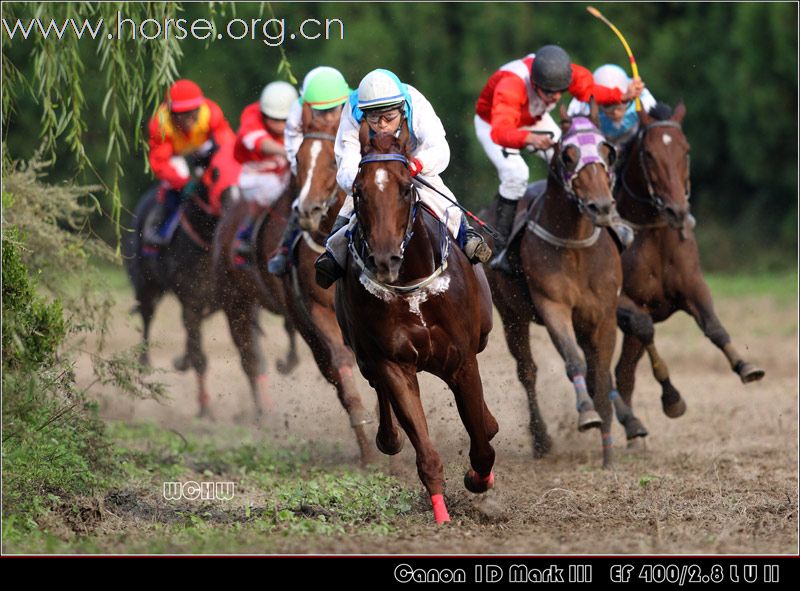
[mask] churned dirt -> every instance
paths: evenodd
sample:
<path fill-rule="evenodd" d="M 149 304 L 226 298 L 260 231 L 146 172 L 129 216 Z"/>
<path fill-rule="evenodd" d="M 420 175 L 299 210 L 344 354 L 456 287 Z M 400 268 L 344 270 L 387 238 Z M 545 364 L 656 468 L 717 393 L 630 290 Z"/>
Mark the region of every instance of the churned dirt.
<path fill-rule="evenodd" d="M 561 360 L 541 327 L 531 326 L 532 344 L 539 369 L 540 404 L 555 446 L 547 458 L 534 461 L 528 427 L 527 403 L 497 317 L 488 348 L 479 358 L 487 403 L 501 425 L 494 443 L 497 453 L 495 489 L 477 498 L 463 489 L 462 478 L 468 466 L 468 440 L 449 391 L 441 381 L 423 373 L 420 380 L 431 433 L 445 464 L 448 504 L 453 522 L 436 528 L 416 473 L 413 450 L 409 444 L 396 459 L 381 458 L 378 468 L 397 476 L 406 487 L 420 489 L 420 499 L 410 514 L 397 518 L 397 533 L 378 536 L 286 536 L 236 549 L 242 552 L 323 553 L 501 554 L 720 553 L 797 553 L 798 399 L 797 311 L 794 303 L 780 303 L 767 296 L 717 300 L 718 313 L 741 351 L 767 371 L 763 381 L 745 386 L 730 370 L 723 355 L 705 339 L 689 317 L 682 314 L 657 327 L 657 344 L 689 409 L 681 419 L 668 419 L 661 411 L 658 388 L 645 358 L 639 366 L 634 410 L 651 432 L 644 445 L 628 450 L 621 425 L 615 423 L 613 431 L 617 460 L 614 470 L 601 469 L 600 432 L 577 433 L 574 397 Z M 204 344 L 210 360 L 209 384 L 216 421 L 198 422 L 195 374 L 173 372 L 171 359 L 185 347 L 177 302 L 170 297 L 161 304 L 154 321 L 153 365 L 166 370 L 159 378 L 169 386 L 170 402 L 134 401 L 109 388 L 96 392 L 104 419 L 153 422 L 183 432 L 226 431 L 253 412 L 247 385 L 223 315 L 214 315 L 204 326 Z M 262 315 L 273 409 L 260 431 L 279 444 L 289 436 L 320 443 L 328 452 L 327 464 L 357 465 L 357 446 L 333 388 L 320 376 L 307 347 L 298 336 L 301 363 L 290 376 L 275 372 L 275 360 L 284 356 L 288 342 L 277 317 Z M 133 302 L 122 295 L 108 347 L 114 351 L 138 342 L 138 323 L 124 314 Z M 138 522 L 127 520 L 141 501 L 123 493 L 105 503 L 116 519 L 108 524 L 111 530 L 136 532 Z M 360 392 L 368 408 L 374 409 L 376 395 L 359 375 Z M 78 365 L 79 378 L 89 380 L 89 365 L 84 358 Z M 230 521 L 241 509 L 231 507 Z M 124 545 L 109 550 L 125 552 Z"/>

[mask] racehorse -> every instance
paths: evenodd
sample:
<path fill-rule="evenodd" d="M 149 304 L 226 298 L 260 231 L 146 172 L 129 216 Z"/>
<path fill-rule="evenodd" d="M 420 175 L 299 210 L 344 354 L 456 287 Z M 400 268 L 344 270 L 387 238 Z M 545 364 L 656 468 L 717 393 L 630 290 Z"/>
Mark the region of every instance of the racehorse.
<path fill-rule="evenodd" d="M 289 374 L 299 362 L 296 350 L 296 330 L 288 313 L 282 284 L 278 278 L 260 273 L 259 268 L 266 268 L 269 253 L 275 250 L 290 210 L 291 196 L 291 184 L 284 192 L 262 215 L 256 223 L 253 234 L 259 245 L 254 254 L 253 264 L 242 267 L 235 262 L 234 245 L 239 228 L 251 205 L 243 200 L 232 203 L 222 217 L 213 240 L 213 273 L 216 279 L 217 295 L 228 322 L 232 339 L 240 355 L 242 367 L 247 377 L 256 411 L 255 420 L 259 422 L 272 403 L 267 387 L 266 361 L 258 339 L 262 333 L 258 321 L 259 308 L 263 308 L 284 318 L 284 328 L 290 341 L 286 359 L 275 362 L 278 373 Z"/>
<path fill-rule="evenodd" d="M 210 415 L 208 390 L 206 380 L 207 359 L 201 344 L 201 321 L 217 308 L 214 285 L 210 270 L 210 248 L 213 234 L 219 218 L 208 200 L 208 189 L 204 185 L 180 206 L 176 214 L 166 222 L 176 224 L 170 243 L 157 251 L 148 253 L 142 237 L 145 220 L 155 204 L 159 185 L 156 184 L 145 192 L 137 205 L 131 225 L 135 231 L 128 234 L 123 244 L 126 270 L 133 286 L 137 303 L 135 310 L 141 314 L 143 322 L 143 347 L 139 363 L 149 365 L 148 347 L 151 322 L 158 301 L 166 292 L 173 292 L 181 303 L 183 323 L 187 333 L 186 354 L 174 360 L 176 368 L 182 370 L 192 367 L 197 372 L 199 415 L 205 417 Z M 190 168 L 202 167 L 208 163 L 193 162 Z"/>
<path fill-rule="evenodd" d="M 314 118 L 307 104 L 303 110 L 302 126 L 304 138 L 297 152 L 297 177 L 299 222 L 303 231 L 297 238 L 294 249 L 296 263 L 283 278 L 287 306 L 295 325 L 309 346 L 322 375 L 335 387 L 341 404 L 348 414 L 360 451 L 361 461 L 364 465 L 375 460 L 375 448 L 366 433 L 365 425 L 373 421 L 364 408 L 355 383 L 353 369 L 355 362 L 352 352 L 345 344 L 335 316 L 334 303 L 335 290 L 323 289 L 316 284 L 314 263 L 320 252 L 346 195 L 338 186 L 336 179 L 336 163 L 333 149 L 338 121 L 326 123 Z"/>
<path fill-rule="evenodd" d="M 548 168 L 548 178 L 530 186 L 520 208 L 508 250 L 509 259 L 515 272 L 512 276 L 496 271 L 488 271 L 494 302 L 502 319 L 508 346 L 517 363 L 517 374 L 528 396 L 534 455 L 538 457 L 548 452 L 552 444 L 538 406 L 536 387 L 537 368 L 532 358 L 529 339 L 529 325 L 531 321 L 544 325 L 566 365 L 566 372 L 576 391 L 579 431 L 600 426 L 603 449 L 603 466 L 609 466 L 613 460 L 610 431 L 613 405 L 628 434 L 646 435 L 644 427 L 623 403 L 612 387 L 611 361 L 615 345 L 617 299 L 623 281 L 619 253 L 607 228 L 615 217 L 614 202 L 611 191 L 611 174 L 615 153 L 597 129 L 597 108 L 593 101 L 590 117 L 569 118 L 562 106 L 561 117 L 562 135 Z"/>
<path fill-rule="evenodd" d="M 442 460 L 430 440 L 416 373 L 424 370 L 441 378 L 453 391 L 460 416 L 470 438 L 470 467 L 463 481 L 469 491 L 480 494 L 493 486 L 495 453 L 490 441 L 499 429 L 484 400 L 477 354 L 485 348 L 492 325 L 491 295 L 482 268 L 472 266 L 451 239 L 446 227 L 420 203 L 408 170 L 408 124 L 403 121 L 399 137 L 379 132 L 372 139 L 365 119 L 359 131 L 363 157 L 353 188 L 356 225 L 350 229 L 349 254 L 345 274 L 336 287 L 335 312 L 345 340 L 355 354 L 361 372 L 378 394 L 380 421 L 376 441 L 379 451 L 392 456 L 402 449 L 404 441 L 396 421 L 400 423 L 416 451 L 418 473 L 431 498 L 436 523 L 450 521 L 443 495 L 444 478 Z"/>
<path fill-rule="evenodd" d="M 762 379 L 765 372 L 752 363 L 745 361 L 732 344 L 729 335 L 716 316 L 710 292 L 703 278 L 690 210 L 689 145 L 681 126 L 686 113 L 686 105 L 680 104 L 673 110 L 660 102 L 649 113 L 639 112 L 640 130 L 632 141 L 615 191 L 619 214 L 635 229 L 635 240 L 622 256 L 624 283 L 618 311 L 618 323 L 624 334 L 622 352 L 615 371 L 619 392 L 629 406 L 632 400 L 636 367 L 646 349 L 651 361 L 653 374 L 662 387 L 662 409 L 667 416 L 675 418 L 685 413 L 686 404 L 678 391 L 671 383 L 668 368 L 657 352 L 654 342 L 654 322 L 663 322 L 679 309 L 689 313 L 704 333 L 726 356 L 733 371 L 746 383 Z"/>

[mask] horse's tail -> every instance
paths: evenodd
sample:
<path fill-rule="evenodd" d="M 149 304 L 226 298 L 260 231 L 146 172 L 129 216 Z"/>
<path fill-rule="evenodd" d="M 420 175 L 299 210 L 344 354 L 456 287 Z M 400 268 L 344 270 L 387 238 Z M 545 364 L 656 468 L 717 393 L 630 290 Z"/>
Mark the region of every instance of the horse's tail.
<path fill-rule="evenodd" d="M 142 263 L 141 245 L 144 222 L 147 215 L 155 203 L 158 185 L 154 185 L 144 193 L 137 204 L 129 225 L 131 232 L 126 232 L 122 244 L 123 258 L 126 270 L 137 297 L 144 293 L 147 281 Z"/>

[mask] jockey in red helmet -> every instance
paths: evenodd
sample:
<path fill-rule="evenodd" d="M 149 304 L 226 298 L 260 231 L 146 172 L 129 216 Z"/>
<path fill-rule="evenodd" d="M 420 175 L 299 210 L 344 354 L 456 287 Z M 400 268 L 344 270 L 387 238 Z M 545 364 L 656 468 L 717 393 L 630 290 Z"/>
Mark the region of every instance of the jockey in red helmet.
<path fill-rule="evenodd" d="M 174 207 L 184 198 L 193 195 L 198 189 L 196 178 L 202 175 L 210 160 L 211 155 L 223 144 L 234 141 L 235 137 L 219 106 L 213 101 L 204 97 L 200 87 L 191 80 L 181 79 L 173 83 L 167 92 L 165 101 L 159 106 L 148 127 L 149 139 L 149 161 L 154 174 L 161 182 L 157 197 L 157 205 L 143 232 L 144 241 L 154 246 L 164 246 L 167 240 L 157 232 L 166 217 L 168 201 Z M 190 170 L 190 162 L 200 165 L 200 170 Z"/>

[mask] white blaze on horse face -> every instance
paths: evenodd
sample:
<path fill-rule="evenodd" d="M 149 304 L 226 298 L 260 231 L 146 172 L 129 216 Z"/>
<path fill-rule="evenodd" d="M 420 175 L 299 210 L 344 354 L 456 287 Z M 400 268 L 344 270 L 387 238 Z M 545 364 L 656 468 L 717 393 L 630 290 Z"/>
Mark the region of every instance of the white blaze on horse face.
<path fill-rule="evenodd" d="M 662 140 L 665 145 L 668 146 L 671 144 L 672 140 L 671 136 L 669 134 L 665 133 L 662 136 Z"/>
<path fill-rule="evenodd" d="M 314 140 L 310 150 L 311 161 L 305 181 L 298 199 L 300 205 L 303 205 L 308 195 L 314 173 L 317 160 L 322 148 L 321 140 Z"/>
<path fill-rule="evenodd" d="M 375 181 L 378 188 L 381 192 L 385 191 L 388 179 L 388 174 L 384 168 L 378 168 L 375 173 Z"/>

